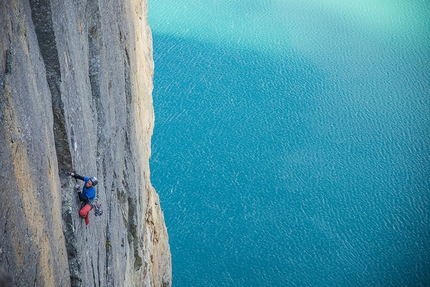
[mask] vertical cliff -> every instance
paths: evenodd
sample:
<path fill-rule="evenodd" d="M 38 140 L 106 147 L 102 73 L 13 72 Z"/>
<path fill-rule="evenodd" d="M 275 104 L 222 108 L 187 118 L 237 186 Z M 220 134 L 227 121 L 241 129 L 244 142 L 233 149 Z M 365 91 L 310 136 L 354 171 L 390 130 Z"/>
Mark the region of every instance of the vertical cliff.
<path fill-rule="evenodd" d="M 154 118 L 151 93 L 153 68 L 151 34 L 147 22 L 147 1 L 83 0 L 3 0 L 0 4 L 0 263 L 11 275 L 16 286 L 171 286 L 171 263 L 167 232 L 158 197 L 150 182 L 149 175 L 150 140 L 152 134 Z M 88 227 L 78 215 L 80 205 L 73 187 L 77 182 L 63 173 L 73 170 L 81 174 L 99 177 L 98 196 L 104 208 L 104 214 L 97 218 L 92 211 Z"/>

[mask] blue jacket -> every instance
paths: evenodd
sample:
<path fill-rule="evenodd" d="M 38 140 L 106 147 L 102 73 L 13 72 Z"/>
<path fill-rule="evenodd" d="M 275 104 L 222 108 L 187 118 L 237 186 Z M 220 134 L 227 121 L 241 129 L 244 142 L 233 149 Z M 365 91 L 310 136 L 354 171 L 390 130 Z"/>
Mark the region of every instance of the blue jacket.
<path fill-rule="evenodd" d="M 94 186 L 87 188 L 86 185 L 87 181 L 90 180 L 90 177 L 84 177 L 80 175 L 75 173 L 73 177 L 84 181 L 83 189 L 82 190 L 82 194 L 86 196 L 90 201 L 94 200 L 96 197 L 96 190 Z"/>
<path fill-rule="evenodd" d="M 84 183 L 85 181 L 83 188 L 82 193 L 88 197 L 88 199 L 93 200 L 95 199 L 96 195 L 96 190 L 94 186 L 87 188 L 86 185 L 87 181 L 91 179 L 88 177 L 84 177 Z"/>

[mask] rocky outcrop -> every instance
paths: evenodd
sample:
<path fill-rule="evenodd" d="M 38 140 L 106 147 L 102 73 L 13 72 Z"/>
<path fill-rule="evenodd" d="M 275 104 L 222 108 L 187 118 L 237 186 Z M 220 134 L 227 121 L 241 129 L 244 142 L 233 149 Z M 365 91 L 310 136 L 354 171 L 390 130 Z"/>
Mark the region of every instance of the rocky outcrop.
<path fill-rule="evenodd" d="M 147 23 L 147 1 L 83 0 L 5 0 L 0 3 L 0 198 L 0 265 L 12 276 L 15 286 L 171 286 L 171 261 L 167 233 L 157 194 L 151 185 L 149 169 L 150 143 L 154 120 L 151 92 L 153 69 L 151 33 Z M 104 214 L 97 218 L 92 211 L 88 227 L 78 215 L 80 204 L 73 189 L 76 181 L 63 173 L 73 170 L 81 174 L 99 177 L 98 197 L 104 208 Z"/>

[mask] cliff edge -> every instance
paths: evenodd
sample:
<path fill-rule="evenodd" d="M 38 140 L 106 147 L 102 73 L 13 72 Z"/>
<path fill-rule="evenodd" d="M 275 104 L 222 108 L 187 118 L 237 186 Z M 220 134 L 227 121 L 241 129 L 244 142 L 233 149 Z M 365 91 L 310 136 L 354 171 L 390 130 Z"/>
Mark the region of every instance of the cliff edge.
<path fill-rule="evenodd" d="M 139 1 L 89 0 L 85 1 L 65 0 L 3 0 L 0 6 L 0 264 L 11 276 L 15 286 L 172 286 L 171 261 L 167 232 L 157 193 L 151 185 L 149 168 L 150 144 L 154 120 L 152 101 L 152 85 L 153 67 L 151 34 L 147 21 L 147 4 L 145 0 Z M 90 223 L 87 227 L 78 214 L 80 203 L 73 188 L 77 182 L 63 173 L 74 170 L 80 174 L 98 177 L 97 196 L 103 206 L 104 214 L 98 218 L 90 211 Z"/>

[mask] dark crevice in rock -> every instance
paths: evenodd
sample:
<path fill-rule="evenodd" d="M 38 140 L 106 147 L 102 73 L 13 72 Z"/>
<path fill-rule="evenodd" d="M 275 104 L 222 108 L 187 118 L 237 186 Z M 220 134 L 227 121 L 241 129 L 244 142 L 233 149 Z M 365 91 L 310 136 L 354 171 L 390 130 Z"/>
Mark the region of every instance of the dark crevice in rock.
<path fill-rule="evenodd" d="M 127 49 L 125 49 L 124 66 L 125 93 L 126 101 L 126 113 L 127 115 L 126 120 L 125 141 L 124 146 L 126 154 L 125 161 L 125 170 L 134 173 L 137 171 L 133 161 L 130 162 L 126 159 L 132 158 L 132 151 L 131 149 L 133 144 L 132 135 L 132 128 L 135 124 L 131 121 L 134 117 L 132 90 L 131 76 L 130 59 Z M 141 269 L 144 261 L 139 253 L 140 248 L 138 230 L 137 231 L 138 205 L 139 199 L 137 195 L 130 190 L 129 179 L 126 172 L 124 172 L 124 185 L 127 195 L 128 210 L 127 225 L 128 232 L 127 233 L 128 245 L 133 246 L 134 258 L 134 269 L 137 270 Z M 120 199 L 123 196 L 119 196 Z"/>
<path fill-rule="evenodd" d="M 91 260 L 91 268 L 93 279 L 93 286 L 99 286 L 97 285 L 96 274 L 94 265 L 94 261 L 92 260 Z M 96 263 L 97 266 L 98 262 L 98 260 Z"/>
<path fill-rule="evenodd" d="M 98 278 L 98 286 L 103 286 L 101 285 L 101 281 L 100 274 L 101 276 L 100 269 L 100 249 L 98 249 L 97 256 L 97 274 L 99 275 Z"/>
<path fill-rule="evenodd" d="M 134 268 L 136 271 L 140 269 L 143 264 L 143 260 L 139 254 L 139 238 L 137 230 L 137 213 L 136 215 L 137 209 L 136 202 L 133 198 L 129 197 L 128 200 L 128 206 L 129 210 L 128 215 L 128 236 L 129 244 L 133 246 L 134 254 Z"/>
<path fill-rule="evenodd" d="M 86 15 L 88 26 L 88 45 L 89 57 L 88 61 L 89 67 L 89 73 L 91 92 L 93 103 L 92 108 L 94 112 L 93 114 L 97 115 L 97 132 L 97 138 L 98 136 L 97 156 L 100 157 L 104 152 L 106 139 L 103 131 L 104 125 L 106 122 L 104 111 L 102 107 L 100 80 L 100 73 L 101 53 L 103 42 L 101 31 L 101 18 L 98 0 L 88 0 L 86 8 Z"/>
<path fill-rule="evenodd" d="M 51 2 L 48 0 L 30 0 L 31 14 L 34 25 L 40 52 L 42 56 L 46 72 L 46 78 L 51 95 L 52 102 L 53 122 L 53 132 L 59 171 L 71 171 L 73 164 L 68 137 L 64 106 L 61 91 L 61 70 L 60 63 L 52 17 Z M 62 208 L 63 230 L 65 238 L 68 258 L 71 286 L 81 286 L 82 282 L 81 271 L 81 266 L 78 261 L 77 242 L 73 226 L 73 219 L 71 215 L 71 200 L 70 195 L 62 198 Z M 68 179 L 63 176 L 60 176 L 62 190 L 70 188 L 70 183 Z"/>
<path fill-rule="evenodd" d="M 66 246 L 68 258 L 71 286 L 81 286 L 82 282 L 81 267 L 80 263 L 78 260 L 78 252 L 77 239 L 74 230 L 72 214 L 72 210 L 70 204 L 63 201 L 62 218 L 63 216 L 63 229 L 66 241 Z"/>
<path fill-rule="evenodd" d="M 5 54 L 5 72 L 0 77 L 0 95 L 3 95 L 3 91 L 5 87 L 6 79 L 7 76 L 12 73 L 13 51 L 11 48 L 7 50 Z M 2 117 L 2 109 L 0 109 L 0 120 Z M 0 99 L 0 103 L 3 107 L 3 103 L 1 101 L 1 97 Z"/>
<path fill-rule="evenodd" d="M 106 256 L 105 261 L 106 259 L 105 266 L 105 271 L 108 279 L 110 278 L 109 273 L 109 268 L 110 262 L 109 262 L 111 258 L 110 258 L 112 254 L 111 247 L 110 234 L 109 229 L 109 225 L 108 223 L 106 227 L 107 229 L 107 233 L 105 246 L 106 250 Z M 108 281 L 109 283 L 109 280 Z"/>
<path fill-rule="evenodd" d="M 6 51 L 5 60 L 5 74 L 11 74 L 12 72 L 13 52 L 12 48 L 11 48 Z"/>
<path fill-rule="evenodd" d="M 38 267 L 39 263 L 36 263 L 35 269 L 34 269 L 35 271 L 34 286 L 37 286 L 38 272 L 39 268 Z"/>
<path fill-rule="evenodd" d="M 110 265 L 111 267 L 113 254 L 112 253 L 112 245 L 110 228 L 109 223 L 108 223 L 106 227 L 106 256 L 105 269 L 107 281 L 107 286 L 115 286 L 114 283 L 114 277 L 111 271 L 110 270 Z M 109 211 L 111 207 L 110 205 L 112 204 L 109 204 Z"/>
<path fill-rule="evenodd" d="M 53 130 L 54 134 L 55 145 L 58 161 L 59 171 L 67 171 L 72 169 L 72 159 L 68 140 L 65 115 L 64 110 L 64 104 L 61 95 L 61 77 L 60 64 L 55 35 L 53 28 L 51 5 L 49 0 L 30 0 L 32 19 L 34 24 L 40 52 L 42 56 L 45 65 L 47 81 L 51 93 L 52 101 L 52 107 L 54 122 Z"/>
<path fill-rule="evenodd" d="M 127 127 L 131 128 L 131 119 L 134 115 L 134 111 L 130 108 L 133 107 L 132 96 L 132 89 L 131 76 L 130 59 L 127 48 L 126 50 L 125 48 L 125 55 L 124 72 L 125 86 L 126 106 L 126 114 L 128 115 L 127 120 Z"/>
<path fill-rule="evenodd" d="M 127 205 L 128 211 L 127 218 L 125 221 L 127 224 L 127 237 L 129 245 L 133 247 L 134 263 L 134 269 L 139 270 L 143 264 L 143 260 L 139 254 L 139 246 L 138 223 L 137 205 L 136 198 L 136 194 L 130 191 L 130 187 L 128 175 L 125 171 L 127 170 L 131 170 L 132 167 L 130 167 L 128 162 L 125 158 L 124 182 L 123 180 L 124 188 L 127 193 Z M 132 152 L 126 148 L 126 152 Z"/>

